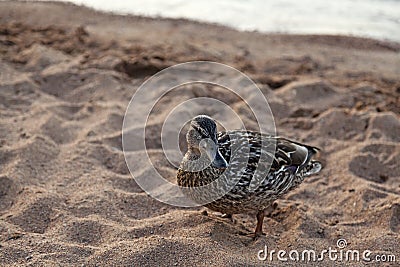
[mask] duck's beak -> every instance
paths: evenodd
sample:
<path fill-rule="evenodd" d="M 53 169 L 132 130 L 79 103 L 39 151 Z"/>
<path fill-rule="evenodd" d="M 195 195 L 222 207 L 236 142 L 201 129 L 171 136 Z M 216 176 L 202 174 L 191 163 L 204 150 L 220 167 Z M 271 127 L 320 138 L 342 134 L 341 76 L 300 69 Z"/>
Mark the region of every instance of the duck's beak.
<path fill-rule="evenodd" d="M 224 169 L 228 167 L 228 164 L 221 154 L 218 148 L 218 146 L 214 140 L 207 138 L 209 139 L 204 139 L 200 142 L 200 146 L 205 152 L 207 156 L 211 162 L 211 166 L 215 167 L 216 168 Z"/>
<path fill-rule="evenodd" d="M 226 169 L 228 166 L 228 164 L 221 154 L 219 150 L 217 148 L 217 151 L 215 155 L 214 159 L 211 164 L 213 167 L 222 169 Z"/>

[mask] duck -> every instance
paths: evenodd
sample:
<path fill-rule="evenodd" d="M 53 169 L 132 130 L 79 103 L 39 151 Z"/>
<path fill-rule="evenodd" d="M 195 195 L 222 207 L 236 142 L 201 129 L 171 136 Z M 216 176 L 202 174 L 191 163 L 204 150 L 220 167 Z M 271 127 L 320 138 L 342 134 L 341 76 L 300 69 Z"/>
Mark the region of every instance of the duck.
<path fill-rule="evenodd" d="M 257 223 L 253 236 L 254 240 L 263 235 L 263 222 L 267 209 L 271 207 L 274 201 L 299 186 L 306 177 L 319 173 L 322 168 L 321 162 L 311 159 L 318 153 L 319 148 L 290 140 L 286 138 L 250 130 L 232 130 L 217 132 L 217 125 L 214 119 L 206 115 L 197 115 L 190 122 L 189 128 L 186 134 L 187 150 L 177 172 L 177 183 L 184 194 L 200 206 L 222 213 L 226 217 L 232 218 L 233 214 L 251 213 L 256 214 Z"/>

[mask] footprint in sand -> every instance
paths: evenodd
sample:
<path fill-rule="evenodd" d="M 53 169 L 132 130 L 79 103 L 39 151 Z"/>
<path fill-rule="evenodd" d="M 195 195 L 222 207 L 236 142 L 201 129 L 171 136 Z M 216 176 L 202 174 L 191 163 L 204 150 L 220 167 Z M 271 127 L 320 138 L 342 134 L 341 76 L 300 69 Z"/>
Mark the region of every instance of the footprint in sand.
<path fill-rule="evenodd" d="M 93 158 L 97 160 L 107 169 L 115 173 L 125 175 L 130 173 L 126 165 L 122 151 L 113 151 L 109 148 L 103 145 L 93 145 L 89 147 L 85 152 L 86 156 Z"/>
<path fill-rule="evenodd" d="M 396 203 L 391 207 L 392 213 L 392 215 L 390 221 L 390 228 L 393 232 L 400 233 L 400 203 Z"/>
<path fill-rule="evenodd" d="M 400 142 L 400 119 L 395 114 L 391 112 L 385 113 L 379 113 L 372 117 L 370 122 L 372 131 L 370 135 L 371 138 L 382 138 L 389 141 Z"/>
<path fill-rule="evenodd" d="M 0 214 L 7 210 L 8 209 L 12 206 L 15 200 L 15 198 L 19 190 L 19 186 L 10 178 L 6 176 L 0 176 Z"/>
<path fill-rule="evenodd" d="M 23 205 L 19 210 L 19 211 L 16 215 L 11 217 L 7 220 L 17 225 L 27 232 L 37 233 L 41 234 L 45 233 L 51 222 L 52 215 L 54 214 L 53 209 L 58 201 L 53 198 L 42 198 L 34 200 L 34 202 L 27 205 Z"/>
<path fill-rule="evenodd" d="M 360 152 L 360 154 L 354 157 L 349 164 L 349 168 L 351 172 L 360 177 L 373 182 L 380 183 L 384 183 L 391 179 L 399 176 L 400 170 L 400 153 L 399 146 L 394 145 L 390 144 L 372 144 L 364 147 Z"/>
<path fill-rule="evenodd" d="M 55 143 L 60 144 L 65 144 L 70 143 L 76 139 L 78 130 L 79 130 L 79 126 L 73 123 L 66 121 L 60 119 L 54 116 L 53 116 L 48 119 L 46 123 L 41 126 L 42 130 L 43 133 L 51 138 Z"/>
<path fill-rule="evenodd" d="M 105 236 L 107 232 L 108 227 L 98 222 L 91 220 L 82 220 L 78 221 L 73 221 L 68 223 L 65 229 L 63 229 L 61 234 L 66 234 L 66 238 L 71 241 L 77 243 L 88 245 L 97 245 L 102 242 L 103 239 L 108 239 Z"/>
<path fill-rule="evenodd" d="M 330 108 L 335 107 L 352 107 L 354 104 L 354 97 L 334 87 L 330 84 L 324 81 L 312 80 L 310 81 L 292 82 L 287 85 L 276 91 L 277 96 L 292 104 L 293 107 L 298 107 L 307 109 L 314 110 L 314 112 L 322 112 Z"/>
<path fill-rule="evenodd" d="M 317 131 L 320 135 L 324 136 L 338 140 L 364 140 L 366 135 L 365 131 L 368 126 L 368 116 L 361 114 L 357 114 L 348 112 L 344 110 L 338 109 L 332 109 L 327 112 L 323 113 L 320 118 L 317 119 L 316 125 Z"/>

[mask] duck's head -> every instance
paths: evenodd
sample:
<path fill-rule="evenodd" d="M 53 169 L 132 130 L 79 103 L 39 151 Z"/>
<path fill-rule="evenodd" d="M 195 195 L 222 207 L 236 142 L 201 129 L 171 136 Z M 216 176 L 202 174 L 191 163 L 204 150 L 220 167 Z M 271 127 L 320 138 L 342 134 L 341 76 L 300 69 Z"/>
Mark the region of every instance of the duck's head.
<path fill-rule="evenodd" d="M 217 127 L 215 121 L 211 117 L 204 115 L 198 115 L 191 120 L 190 127 L 188 132 L 186 136 L 188 148 L 206 155 L 209 159 L 211 161 L 211 165 L 214 167 L 223 169 L 228 167 L 228 163 L 226 161 L 222 156 L 218 149 L 217 132 Z"/>

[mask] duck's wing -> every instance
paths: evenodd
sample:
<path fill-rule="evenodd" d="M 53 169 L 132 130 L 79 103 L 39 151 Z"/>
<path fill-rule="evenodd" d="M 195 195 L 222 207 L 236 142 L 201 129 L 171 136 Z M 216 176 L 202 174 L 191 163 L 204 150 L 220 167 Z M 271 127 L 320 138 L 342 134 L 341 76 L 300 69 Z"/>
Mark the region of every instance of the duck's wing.
<path fill-rule="evenodd" d="M 274 158 L 273 163 L 271 168 L 277 170 L 287 167 L 292 168 L 297 168 L 296 171 L 298 171 L 307 166 L 311 159 L 313 155 L 315 155 L 319 149 L 316 147 L 307 145 L 284 138 L 278 137 L 276 139 L 276 149 Z"/>
<path fill-rule="evenodd" d="M 263 154 L 262 164 L 270 163 L 270 172 L 276 172 L 280 170 L 285 170 L 290 169 L 296 172 L 308 165 L 313 155 L 315 155 L 319 149 L 315 147 L 303 144 L 284 138 L 271 136 L 251 131 L 230 131 L 218 133 L 217 138 L 220 152 L 229 164 L 236 164 L 230 160 L 235 158 L 236 153 L 247 153 L 243 156 L 248 158 L 248 164 L 246 173 L 254 172 L 255 168 L 260 164 L 260 155 Z"/>

